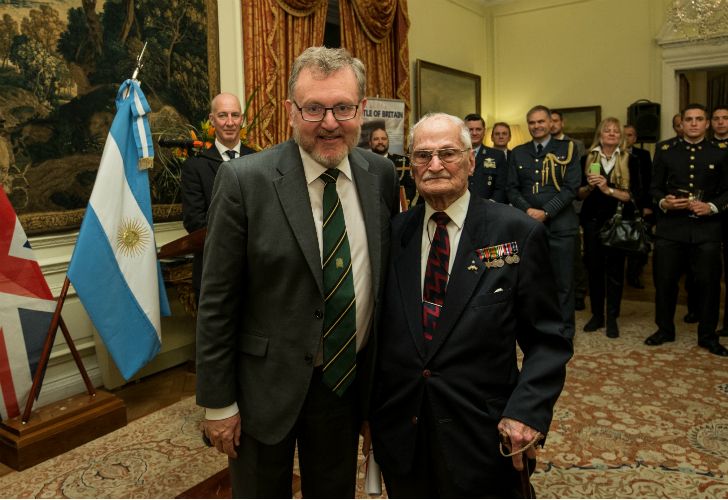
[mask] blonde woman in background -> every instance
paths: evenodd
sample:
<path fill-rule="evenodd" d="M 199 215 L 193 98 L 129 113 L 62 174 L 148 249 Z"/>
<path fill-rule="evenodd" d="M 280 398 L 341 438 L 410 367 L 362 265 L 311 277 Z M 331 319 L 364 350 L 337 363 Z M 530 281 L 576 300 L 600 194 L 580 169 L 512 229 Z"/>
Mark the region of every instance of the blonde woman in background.
<path fill-rule="evenodd" d="M 584 259 L 588 274 L 589 291 L 592 316 L 584 327 L 584 332 L 592 332 L 606 325 L 606 335 L 611 338 L 619 337 L 617 321 L 619 315 L 624 279 L 625 252 L 604 246 L 599 239 L 599 232 L 602 227 L 615 213 L 619 202 L 626 202 L 630 200 L 630 179 L 628 165 L 629 156 L 625 147 L 621 125 L 618 119 L 610 117 L 603 120 L 598 126 L 593 143 L 583 160 L 585 176 L 578 193 L 580 199 L 584 200 L 580 217 L 584 232 Z M 606 323 L 605 320 L 605 298 L 606 300 Z M 626 212 L 632 207 L 626 205 Z"/>

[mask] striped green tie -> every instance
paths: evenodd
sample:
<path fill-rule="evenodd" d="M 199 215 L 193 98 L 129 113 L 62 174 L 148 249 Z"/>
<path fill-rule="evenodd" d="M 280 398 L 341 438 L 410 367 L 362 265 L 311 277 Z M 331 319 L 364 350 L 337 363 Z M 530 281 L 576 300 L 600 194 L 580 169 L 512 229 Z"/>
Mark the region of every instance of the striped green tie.
<path fill-rule="evenodd" d="M 325 296 L 324 328 L 323 333 L 323 382 L 341 397 L 354 378 L 356 371 L 356 306 L 350 249 L 342 206 L 336 190 L 336 181 L 339 173 L 338 169 L 329 169 L 320 176 L 325 183 L 323 198 L 323 276 Z"/>

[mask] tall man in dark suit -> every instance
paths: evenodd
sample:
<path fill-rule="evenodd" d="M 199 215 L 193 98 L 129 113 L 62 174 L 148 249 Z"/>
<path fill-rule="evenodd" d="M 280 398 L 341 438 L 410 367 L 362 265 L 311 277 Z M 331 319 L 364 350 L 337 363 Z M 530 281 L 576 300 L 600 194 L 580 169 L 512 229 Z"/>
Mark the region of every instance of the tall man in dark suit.
<path fill-rule="evenodd" d="M 398 211 L 397 181 L 391 161 L 357 147 L 366 99 L 364 65 L 343 49 L 311 47 L 295 60 L 289 82 L 286 106 L 294 139 L 259 153 L 224 163 L 217 174 L 210 211 L 197 328 L 197 403 L 207 409 L 202 429 L 214 446 L 228 455 L 234 496 L 290 498 L 294 450 L 297 445 L 304 497 L 354 497 L 358 434 L 368 401 L 374 349 L 373 312 L 379 301 L 384 265 L 387 261 L 390 217 Z"/>
<path fill-rule="evenodd" d="M 512 205 L 546 226 L 551 264 L 554 271 L 562 314 L 569 334 L 573 337 L 575 320 L 574 282 L 573 273 L 576 243 L 575 239 L 578 235 L 578 220 L 572 202 L 581 183 L 581 169 L 577 151 L 573 142 L 556 139 L 551 134 L 551 113 L 547 107 L 539 105 L 532 108 L 527 115 L 527 124 L 533 140 L 513 149 L 509 159 L 508 197 Z"/>
<path fill-rule="evenodd" d="M 520 452 L 511 459 L 499 454 L 499 434 L 515 452 L 526 448 L 527 457 L 535 458 L 534 446 L 542 440 L 550 426 L 553 406 L 564 384 L 565 365 L 573 352 L 561 318 L 548 257 L 545 227 L 512 207 L 482 199 L 468 191 L 468 178 L 475 164 L 467 129 L 459 118 L 441 113 L 427 115 L 411 130 L 412 162 L 416 186 L 426 202 L 393 219 L 391 253 L 383 304 L 371 425 L 375 457 L 380 465 L 390 498 L 443 498 L 512 497 L 520 495 L 518 471 L 524 466 Z M 517 343 L 525 354 L 519 373 L 516 351 Z"/>
<path fill-rule="evenodd" d="M 215 143 L 209 148 L 197 155 L 186 160 L 181 169 L 181 192 L 184 228 L 190 233 L 207 226 L 207 214 L 211 202 L 213 184 L 220 164 L 235 157 L 254 153 L 254 150 L 241 144 L 240 133 L 243 117 L 239 100 L 235 95 L 228 93 L 221 93 L 211 100 L 209 119 L 215 131 Z M 193 265 L 193 285 L 197 297 L 199 297 L 203 257 L 201 252 L 195 254 Z"/>
<path fill-rule="evenodd" d="M 650 187 L 652 175 L 652 161 L 649 151 L 635 146 L 638 139 L 636 127 L 629 124 L 624 126 L 625 142 L 629 156 L 630 189 L 634 202 L 637 206 L 641 216 L 654 225 L 654 218 Z M 648 259 L 648 255 L 631 254 L 627 255 L 626 278 L 627 283 L 634 288 L 643 289 L 640 277 Z"/>
<path fill-rule="evenodd" d="M 507 200 L 505 189 L 507 180 L 507 164 L 504 152 L 486 146 L 482 143 L 486 130 L 485 120 L 478 114 L 469 114 L 464 119 L 469 131 L 475 158 L 475 167 L 469 182 L 469 190 L 475 195 L 485 199 L 491 199 L 504 204 Z"/>
<path fill-rule="evenodd" d="M 645 340 L 646 345 L 655 346 L 675 340 L 674 318 L 680 277 L 686 269 L 690 270 L 694 285 L 688 293 L 696 294 L 698 326 L 698 345 L 717 355 L 728 356 L 728 350 L 719 343 L 716 331 L 719 315 L 721 260 L 721 218 L 719 214 L 728 208 L 728 151 L 718 148 L 704 138 L 709 125 L 707 112 L 701 104 L 689 104 L 682 113 L 683 140 L 664 143 L 655 155 L 652 185 L 652 193 L 657 209 L 656 241 L 653 256 L 655 290 L 655 321 L 659 329 Z"/>

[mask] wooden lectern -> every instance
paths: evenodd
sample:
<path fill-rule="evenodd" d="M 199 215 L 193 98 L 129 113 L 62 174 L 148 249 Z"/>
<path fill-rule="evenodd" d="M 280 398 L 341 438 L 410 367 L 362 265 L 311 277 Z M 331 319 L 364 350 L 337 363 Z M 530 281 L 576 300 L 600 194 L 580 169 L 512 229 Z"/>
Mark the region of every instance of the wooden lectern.
<path fill-rule="evenodd" d="M 187 235 L 166 244 L 161 247 L 158 253 L 158 259 L 166 259 L 176 257 L 187 254 L 199 252 L 203 250 L 207 228 L 202 228 Z"/>

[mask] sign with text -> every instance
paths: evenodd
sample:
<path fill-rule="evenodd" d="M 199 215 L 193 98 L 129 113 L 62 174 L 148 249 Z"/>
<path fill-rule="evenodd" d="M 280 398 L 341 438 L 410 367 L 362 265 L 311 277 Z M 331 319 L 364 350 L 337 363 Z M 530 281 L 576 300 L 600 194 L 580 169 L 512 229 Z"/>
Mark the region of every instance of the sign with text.
<path fill-rule="evenodd" d="M 401 100 L 378 98 L 368 98 L 366 108 L 364 111 L 364 122 L 359 143 L 359 146 L 368 149 L 369 147 L 369 135 L 373 129 L 384 127 L 387 132 L 389 140 L 389 153 L 404 155 L 404 129 L 405 103 Z"/>

